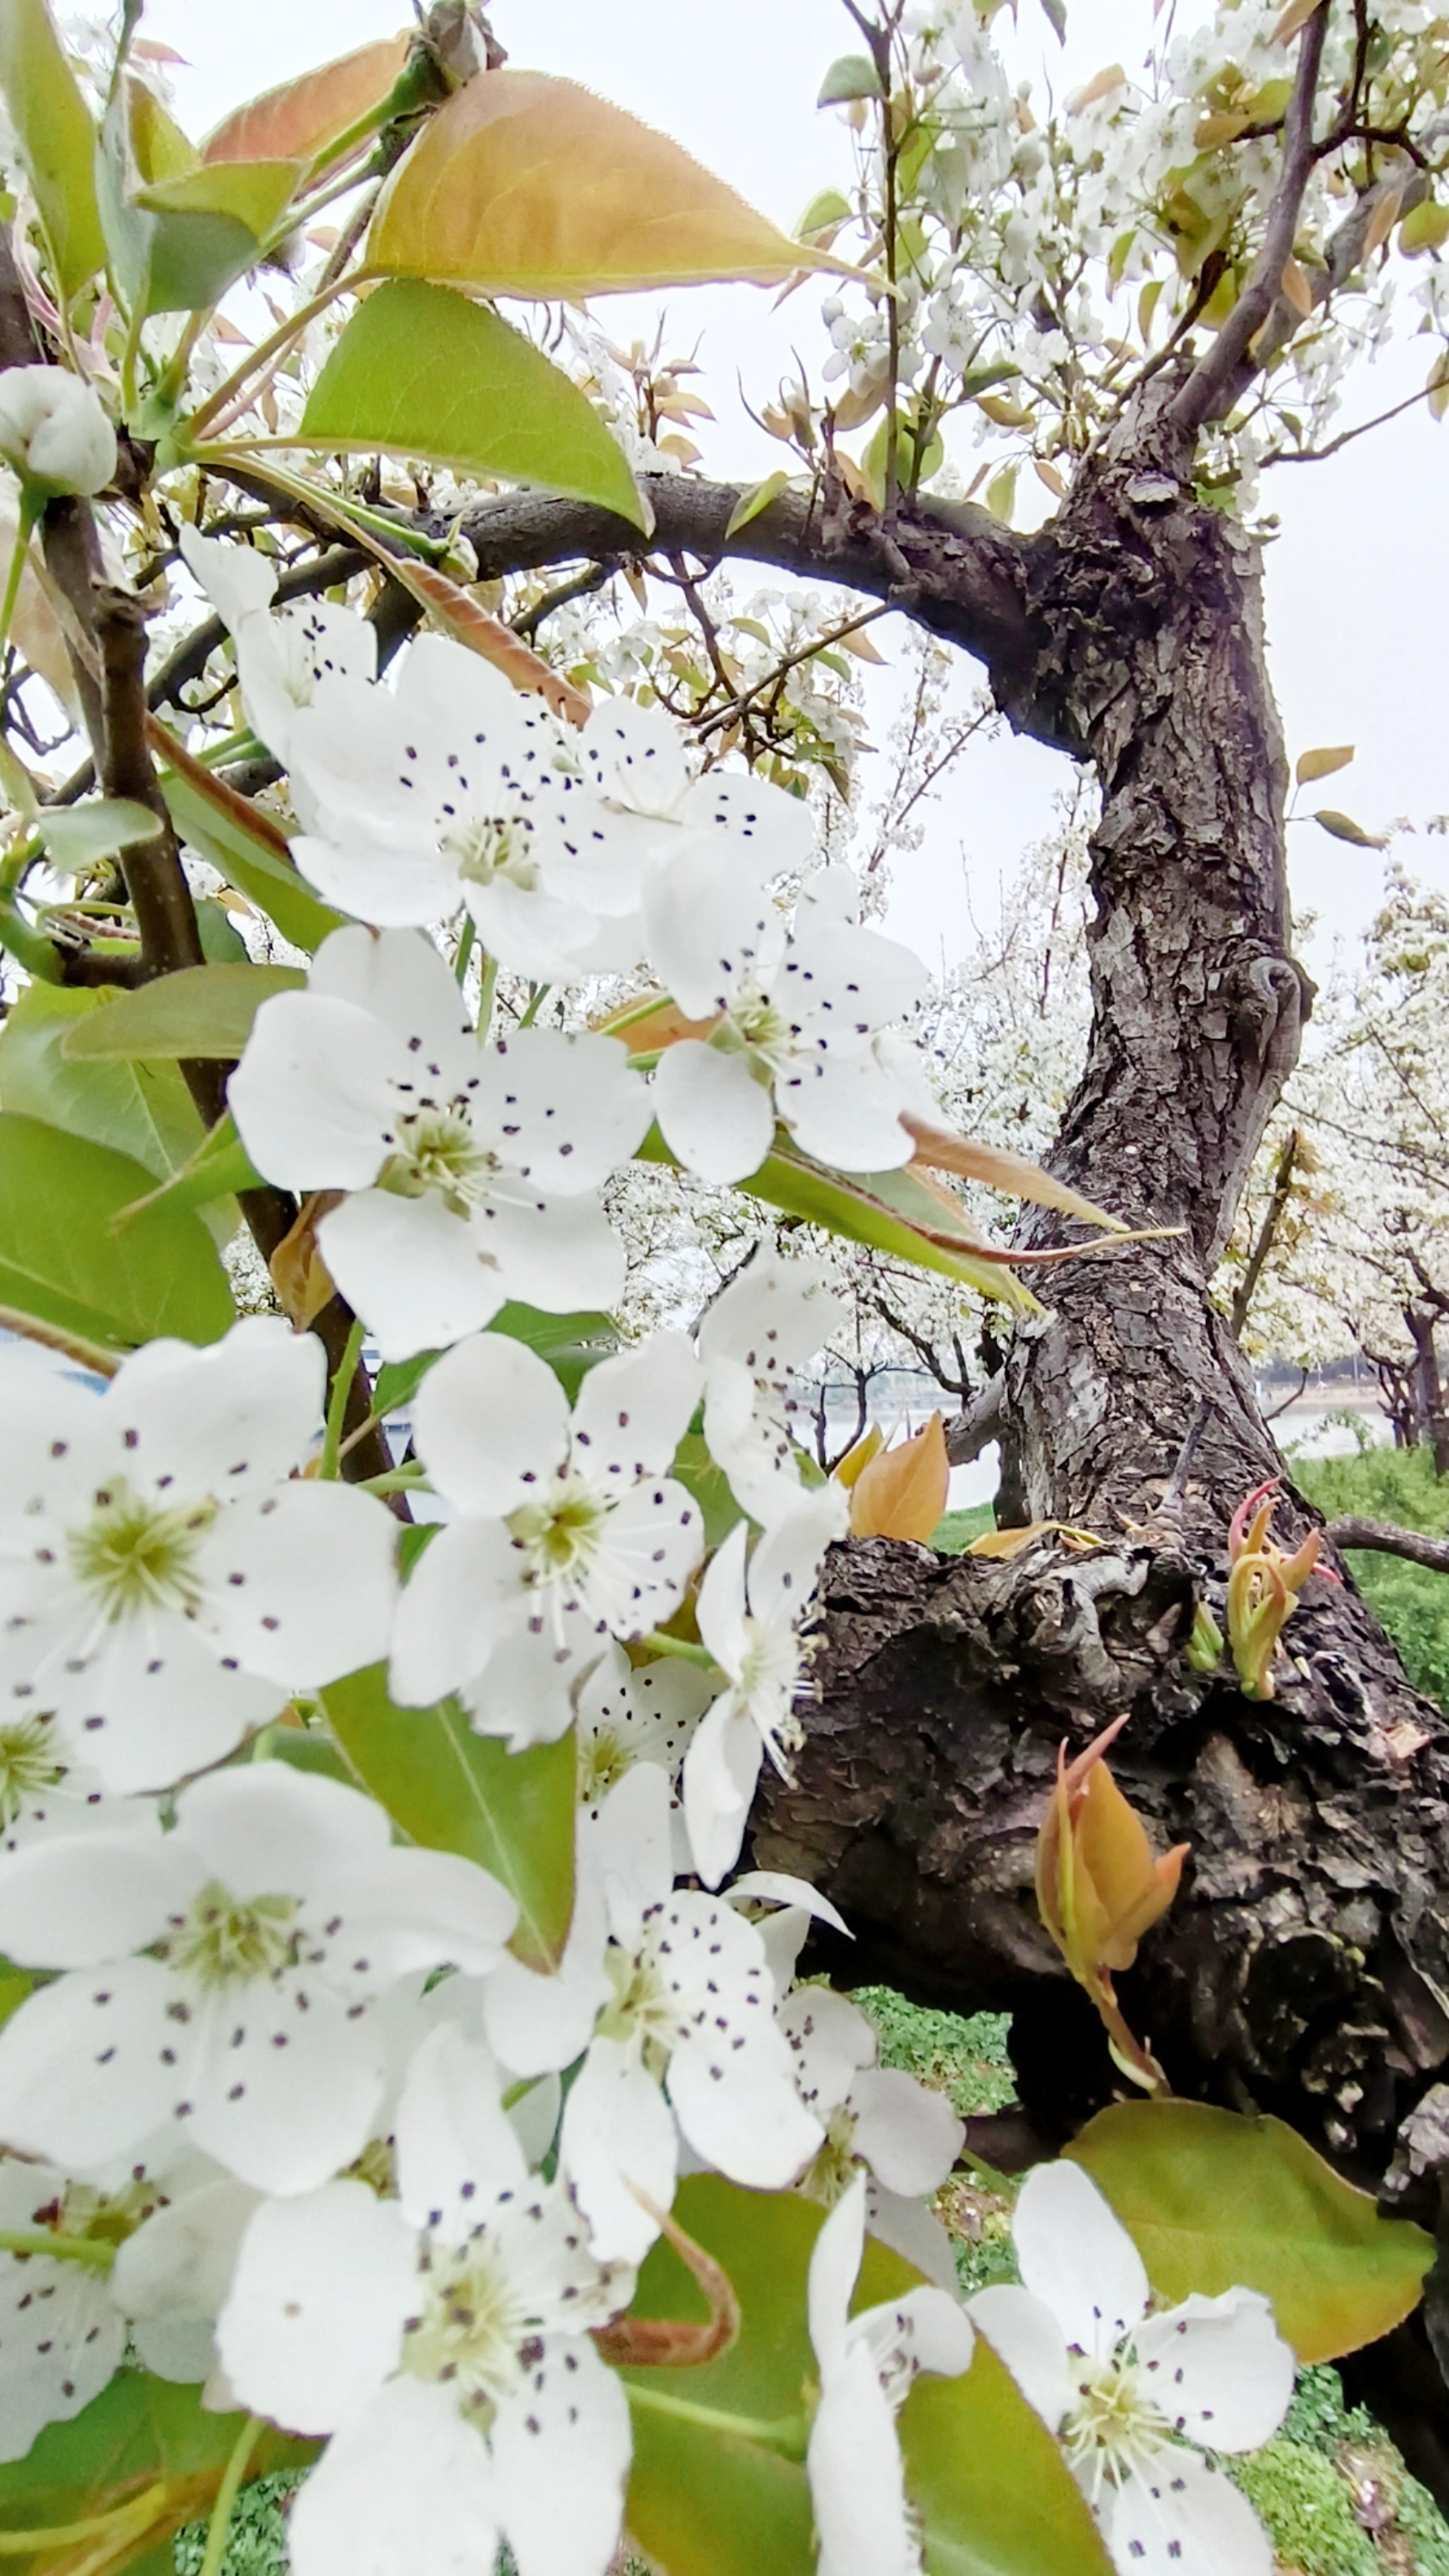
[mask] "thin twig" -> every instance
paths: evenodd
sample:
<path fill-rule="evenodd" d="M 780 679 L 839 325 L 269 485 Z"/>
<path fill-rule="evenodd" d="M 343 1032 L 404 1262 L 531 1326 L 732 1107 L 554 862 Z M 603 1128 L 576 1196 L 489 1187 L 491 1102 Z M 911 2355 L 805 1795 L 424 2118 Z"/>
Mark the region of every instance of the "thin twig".
<path fill-rule="evenodd" d="M 1230 1310 L 1230 1324 L 1234 1338 L 1240 1342 L 1253 1296 L 1288 1203 L 1300 1140 L 1298 1128 L 1290 1131 L 1278 1158 L 1269 1202 Z"/>
<path fill-rule="evenodd" d="M 763 696 L 793 669 L 839 643 L 880 617 L 891 612 L 896 602 L 887 600 L 853 617 L 838 628 L 783 657 L 766 677 L 706 719 L 697 729 L 700 740 L 744 714 L 754 702 Z"/>
<path fill-rule="evenodd" d="M 1391 1555 L 1437 1572 L 1449 1573 L 1449 1539 L 1435 1538 L 1394 1525 L 1355 1516 L 1346 1516 L 1327 1523 L 1322 1536 L 1336 1550 L 1355 1549 Z"/>

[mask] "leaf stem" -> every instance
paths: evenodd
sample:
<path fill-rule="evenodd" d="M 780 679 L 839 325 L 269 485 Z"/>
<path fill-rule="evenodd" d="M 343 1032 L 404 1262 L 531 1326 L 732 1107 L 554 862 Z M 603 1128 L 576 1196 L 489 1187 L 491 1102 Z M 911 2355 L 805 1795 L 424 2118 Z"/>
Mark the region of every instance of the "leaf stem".
<path fill-rule="evenodd" d="M 339 1455 L 348 1398 L 361 1357 L 366 1328 L 360 1319 L 354 1318 L 349 1330 L 343 1353 L 334 1372 L 329 1398 L 324 1440 L 318 1474 L 320 1480 L 336 1480 L 339 1474 Z"/>
<path fill-rule="evenodd" d="M 220 2576 L 232 2514 L 249 2460 L 262 2427 L 262 2419 L 254 2415 L 247 2418 L 228 2458 L 211 2516 L 199 2576 Z"/>
<path fill-rule="evenodd" d="M 804 2414 L 780 2419 L 759 2419 L 720 2411 L 627 2378 L 625 2385 L 631 2406 L 691 2424 L 716 2435 L 746 2440 L 795 2460 L 804 2460 L 808 2437 L 808 2426 Z"/>
<path fill-rule="evenodd" d="M 0 654 L 4 651 L 9 639 L 10 627 L 29 550 L 32 533 L 41 515 L 41 508 L 22 486 L 16 532 L 12 548 L 3 601 L 0 605 Z"/>
<path fill-rule="evenodd" d="M 640 1645 L 656 1654 L 675 1657 L 711 1670 L 719 1669 L 709 1649 L 702 1644 L 674 1637 L 663 1631 L 656 1630 L 647 1633 L 639 1641 Z"/>
<path fill-rule="evenodd" d="M 420 1465 L 404 1465 L 359 1483 L 357 1490 L 377 1496 L 416 1490 L 426 1482 L 426 1472 Z"/>
<path fill-rule="evenodd" d="M 369 271 L 358 270 L 329 284 L 251 351 L 187 421 L 177 425 L 177 442 L 193 443 L 231 406 L 251 380 L 275 358 L 280 359 L 294 340 L 341 295 L 367 281 Z"/>
<path fill-rule="evenodd" d="M 117 2247 L 101 2239 L 78 2237 L 44 2229 L 29 2231 L 0 2231 L 0 2251 L 18 2257 L 38 2256 L 76 2262 L 98 2271 L 108 2271 L 114 2263 Z"/>

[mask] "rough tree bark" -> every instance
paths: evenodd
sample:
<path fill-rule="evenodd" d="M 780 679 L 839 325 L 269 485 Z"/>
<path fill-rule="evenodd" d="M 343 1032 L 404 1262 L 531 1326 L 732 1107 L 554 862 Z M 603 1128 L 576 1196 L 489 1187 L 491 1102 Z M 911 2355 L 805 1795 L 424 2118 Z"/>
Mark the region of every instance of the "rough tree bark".
<path fill-rule="evenodd" d="M 1092 848 L 1092 1027 L 1085 1069 L 1050 1163 L 1133 1225 L 1182 1231 L 1051 1273 L 1048 1312 L 1013 1336 L 1000 1394 L 1005 1520 L 1066 1519 L 1100 1534 L 1091 1554 L 1040 1541 L 1010 1564 L 937 1558 L 876 1541 L 835 1550 L 826 1572 L 813 1704 L 791 1782 L 769 1781 L 754 1817 L 754 1860 L 811 1876 L 845 1911 L 857 1940 L 830 1963 L 847 1982 L 881 1975 L 923 2000 L 1011 2009 L 1021 2097 L 1039 2136 L 1057 2140 L 1120 2088 L 1093 2016 L 1036 1922 L 1032 1846 L 1059 1740 L 1076 1746 L 1125 1709 L 1135 1718 L 1113 1762 L 1161 1839 L 1193 1846 L 1183 1892 L 1123 1988 L 1128 2010 L 1182 2091 L 1283 2114 L 1350 2171 L 1434 2223 L 1437 2093 L 1402 2132 L 1449 2056 L 1449 1726 L 1411 1690 L 1396 1655 L 1351 1583 L 1314 1578 L 1291 1625 L 1275 1701 L 1248 1703 L 1228 1677 L 1196 1675 L 1182 1652 L 1200 1599 L 1224 1615 L 1227 1520 L 1246 1491 L 1283 1469 L 1231 1330 L 1207 1291 L 1255 1147 L 1296 1053 L 1312 990 L 1291 957 L 1283 839 L 1286 763 L 1266 669 L 1256 544 L 1192 493 L 1193 444 L 1170 375 L 1150 387 L 1080 473 L 1061 515 L 1038 538 L 1015 539 L 972 510 L 907 508 L 893 534 L 837 493 L 819 508 L 789 496 L 726 541 L 730 494 L 696 482 L 657 485 L 658 544 L 714 558 L 736 550 L 883 595 L 983 660 L 1010 722 L 1095 766 L 1103 805 Z M 629 550 L 624 531 L 557 504 L 512 500 L 477 512 L 469 529 L 487 570 Z M 1418 2329 L 1372 2361 L 1374 2391 L 1424 2476 L 1449 2495 L 1442 2390 Z M 1033 1248 L 1066 1239 L 1061 1219 L 1033 1211 L 1019 1238 Z M 1190 1425 L 1204 1407 L 1183 1492 L 1163 1499 Z M 1280 1520 L 1296 1536 L 1314 1516 L 1288 1485 Z"/>

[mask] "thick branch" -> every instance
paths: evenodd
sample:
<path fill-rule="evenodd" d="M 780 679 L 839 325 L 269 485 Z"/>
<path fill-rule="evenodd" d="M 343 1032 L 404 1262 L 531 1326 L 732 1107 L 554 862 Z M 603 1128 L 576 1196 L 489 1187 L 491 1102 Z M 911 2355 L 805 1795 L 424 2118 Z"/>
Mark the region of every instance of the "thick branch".
<path fill-rule="evenodd" d="M 915 620 L 970 652 L 1009 683 L 1031 664 L 1031 634 L 1025 601 L 1025 571 L 1032 543 L 1002 528 L 980 507 L 919 501 L 900 508 L 892 539 L 875 513 L 832 487 L 823 494 L 788 491 L 732 535 L 728 524 L 742 496 L 741 487 L 682 476 L 641 477 L 655 516 L 651 540 L 614 514 L 541 493 L 513 493 L 469 512 L 462 523 L 485 580 L 565 562 L 641 558 L 651 552 L 764 562 L 815 579 L 828 579 L 908 610 Z M 910 585 L 902 591 L 902 562 Z"/>
<path fill-rule="evenodd" d="M 1438 1539 L 1394 1525 L 1356 1516 L 1346 1516 L 1326 1524 L 1323 1537 L 1335 1550 L 1358 1549 L 1391 1555 L 1437 1572 L 1449 1573 L 1449 1540 Z"/>
<path fill-rule="evenodd" d="M 1284 267 L 1292 251 L 1302 199 L 1315 162 L 1313 118 L 1328 17 L 1327 0 L 1323 1 L 1303 30 L 1293 90 L 1285 122 L 1284 158 L 1278 185 L 1269 213 L 1263 242 L 1248 283 L 1211 347 L 1173 401 L 1172 419 L 1181 430 L 1194 432 L 1232 407 L 1227 388 L 1278 300 Z"/>

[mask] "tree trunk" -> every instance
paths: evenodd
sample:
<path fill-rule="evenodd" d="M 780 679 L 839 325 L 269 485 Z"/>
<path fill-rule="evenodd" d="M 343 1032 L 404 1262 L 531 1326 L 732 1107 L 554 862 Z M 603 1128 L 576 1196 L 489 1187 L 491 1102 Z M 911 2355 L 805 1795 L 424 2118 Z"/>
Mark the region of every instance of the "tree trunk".
<path fill-rule="evenodd" d="M 1103 810 L 1092 848 L 1092 1025 L 1086 1066 L 1052 1158 L 1056 1171 L 1135 1228 L 1173 1231 L 1048 1273 L 1045 1311 L 1012 1337 L 1002 1387 L 1003 1520 L 1086 1523 L 1100 1544 L 1080 1553 L 1048 1537 L 1004 1564 L 870 1541 L 834 1551 L 825 1571 L 813 1701 L 791 1781 L 765 1780 L 754 1819 L 754 1861 L 809 1876 L 841 1906 L 857 1937 L 830 1958 L 844 1983 L 882 1976 L 924 2001 L 1011 2010 L 1022 2102 L 1039 2138 L 1057 2142 L 1120 2087 L 1093 2014 L 1040 1929 L 1032 1894 L 1033 1843 L 1057 1752 L 1131 1711 L 1113 1764 L 1159 1840 L 1193 1846 L 1182 1891 L 1122 1988 L 1128 2016 L 1183 2092 L 1278 2111 L 1371 2186 L 1385 2182 L 1405 2120 L 1449 2056 L 1449 1726 L 1416 1693 L 1352 1583 L 1313 1578 L 1288 1628 L 1273 1702 L 1245 1701 L 1228 1671 L 1202 1677 L 1183 1656 L 1199 1600 L 1225 1625 L 1226 1532 L 1235 1505 L 1281 1465 L 1233 1334 L 1208 1292 L 1246 1173 L 1296 1049 L 1311 989 L 1291 958 L 1283 847 L 1286 764 L 1264 662 L 1257 546 L 1192 493 L 1192 439 L 1171 424 L 1167 372 L 1082 467 L 1061 515 L 1036 538 L 1016 539 L 969 506 L 906 508 L 893 532 L 838 492 L 784 495 L 731 537 L 732 492 L 678 478 L 651 481 L 659 550 L 746 554 L 886 596 L 983 659 L 1012 723 L 1096 766 Z M 485 571 L 637 549 L 622 523 L 524 495 L 473 513 L 468 530 Z M 1449 2498 L 1449 2453 L 1431 2422 L 1441 2395 L 1421 2336 L 1401 2341 L 1394 2385 L 1414 2393 L 1391 2419 L 1423 2473 Z M 1061 1218 L 1032 1211 L 1019 1231 L 1023 1249 L 1068 1240 Z M 1415 2205 L 1432 2220 L 1437 2147 L 1413 2166 Z M 1280 1534 L 1297 1537 L 1315 1516 L 1287 1485 Z M 1191 1466 L 1170 1486 L 1191 1426 Z"/>

